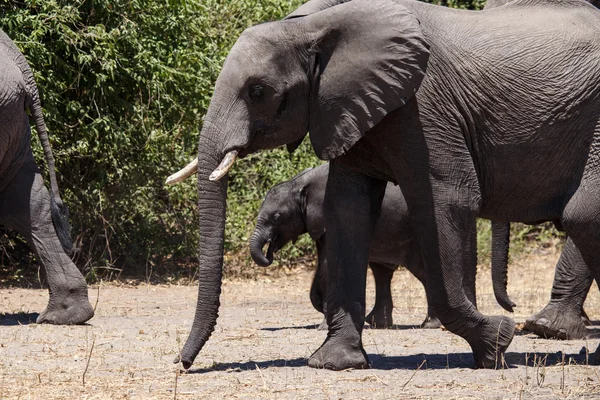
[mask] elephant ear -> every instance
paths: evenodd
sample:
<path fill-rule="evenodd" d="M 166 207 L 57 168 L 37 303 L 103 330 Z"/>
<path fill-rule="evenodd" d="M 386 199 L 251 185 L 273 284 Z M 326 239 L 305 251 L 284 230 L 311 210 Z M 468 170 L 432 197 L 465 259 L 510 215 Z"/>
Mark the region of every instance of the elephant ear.
<path fill-rule="evenodd" d="M 343 154 L 349 149 L 390 112 L 404 105 L 417 91 L 425 74 L 429 55 L 429 47 L 422 33 L 418 19 L 405 7 L 390 0 L 355 0 L 314 13 L 300 19 L 306 26 L 310 40 L 310 53 L 312 70 L 308 72 L 311 88 L 309 132 L 312 144 L 318 157 L 325 160 L 333 159 Z"/>
<path fill-rule="evenodd" d="M 344 3 L 351 1 L 352 0 L 310 0 L 299 7 L 292 13 L 285 17 L 285 19 L 291 19 L 306 16 L 325 9 Z"/>

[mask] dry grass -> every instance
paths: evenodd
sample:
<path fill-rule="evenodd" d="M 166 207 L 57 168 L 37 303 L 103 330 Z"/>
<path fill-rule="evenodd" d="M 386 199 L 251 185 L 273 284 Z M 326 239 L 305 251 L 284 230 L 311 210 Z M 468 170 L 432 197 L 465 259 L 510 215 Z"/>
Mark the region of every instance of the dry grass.
<path fill-rule="evenodd" d="M 264 277 L 253 280 L 228 280 L 224 286 L 219 322 L 213 336 L 198 358 L 192 370 L 181 374 L 172 362 L 186 337 L 193 316 L 196 294 L 196 286 L 176 285 L 153 285 L 133 286 L 109 284 L 89 289 L 92 303 L 100 296 L 96 315 L 88 326 L 66 327 L 29 324 L 30 312 L 42 310 L 48 297 L 46 291 L 18 289 L 0 290 L 3 312 L 14 314 L 0 319 L 0 398 L 47 399 L 79 398 L 94 399 L 117 398 L 212 398 L 293 399 L 297 398 L 350 399 L 423 399 L 433 397 L 448 399 L 505 399 L 597 398 L 600 394 L 600 367 L 587 365 L 585 348 L 592 353 L 598 344 L 598 339 L 565 342 L 539 339 L 529 335 L 517 335 L 507 352 L 505 368 L 495 371 L 470 369 L 472 362 L 469 346 L 462 339 L 442 330 L 424 331 L 411 327 L 422 321 L 426 308 L 421 285 L 405 271 L 398 271 L 393 281 L 395 330 L 364 330 L 364 344 L 373 366 L 371 370 L 334 372 L 309 369 L 305 360 L 323 341 L 325 334 L 313 328 L 321 319 L 309 304 L 308 291 L 311 275 L 306 269 L 274 277 Z M 547 303 L 557 253 L 550 249 L 544 253 L 527 255 L 510 266 L 509 294 L 519 306 L 514 317 L 519 323 Z M 483 270 L 478 278 L 478 300 L 483 313 L 504 314 L 494 299 L 488 270 Z M 594 286 L 585 307 L 593 320 L 600 316 L 600 296 Z M 373 286 L 370 280 L 368 299 L 373 299 Z"/>

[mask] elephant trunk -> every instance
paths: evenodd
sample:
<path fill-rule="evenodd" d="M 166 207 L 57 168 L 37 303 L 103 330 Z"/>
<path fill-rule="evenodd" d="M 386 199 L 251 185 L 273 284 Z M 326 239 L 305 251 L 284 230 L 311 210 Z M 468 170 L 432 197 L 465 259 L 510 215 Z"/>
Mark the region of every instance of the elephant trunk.
<path fill-rule="evenodd" d="M 510 223 L 492 222 L 492 278 L 494 294 L 499 305 L 511 313 L 516 305 L 508 296 L 507 291 L 508 256 L 510 233 Z"/>
<path fill-rule="evenodd" d="M 271 265 L 273 261 L 273 244 L 271 241 L 271 236 L 269 230 L 261 226 L 259 221 L 251 237 L 250 242 L 250 249 L 251 255 L 256 264 L 262 267 L 266 267 Z M 267 252 L 266 258 L 262 250 L 264 246 L 269 241 L 269 246 Z"/>
<path fill-rule="evenodd" d="M 206 124 L 200 137 L 198 157 L 198 197 L 200 238 L 199 243 L 199 268 L 198 273 L 199 279 L 198 296 L 195 316 L 191 331 L 181 352 L 180 359 L 184 368 L 188 369 L 212 333 L 216 324 L 220 302 L 221 284 L 223 269 L 223 251 L 226 211 L 227 177 L 217 181 L 210 181 L 209 177 L 219 164 L 221 151 L 214 143 L 212 139 L 216 136 L 213 128 L 206 128 Z"/>

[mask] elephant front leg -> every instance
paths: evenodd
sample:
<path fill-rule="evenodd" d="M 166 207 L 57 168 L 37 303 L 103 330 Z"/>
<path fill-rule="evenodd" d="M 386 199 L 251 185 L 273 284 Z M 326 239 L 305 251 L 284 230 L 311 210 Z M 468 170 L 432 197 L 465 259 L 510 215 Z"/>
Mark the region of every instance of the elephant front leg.
<path fill-rule="evenodd" d="M 369 368 L 367 355 L 362 346 L 362 333 L 365 315 L 365 296 L 366 274 L 370 246 L 375 224 L 379 214 L 386 186 L 386 182 L 375 179 L 347 170 L 337 158 L 331 162 L 324 205 L 327 240 L 326 256 L 327 260 L 327 305 L 326 316 L 329 329 L 327 338 L 321 346 L 309 359 L 309 367 L 337 370 L 352 368 Z"/>
<path fill-rule="evenodd" d="M 0 223 L 22 234 L 27 240 L 30 246 L 34 250 L 46 271 L 49 288 L 49 299 L 48 306 L 37 318 L 37 323 L 66 324 L 81 324 L 93 317 L 94 311 L 88 299 L 88 290 L 84 277 L 64 251 L 53 226 L 50 209 L 50 197 L 40 174 L 35 172 L 35 166 L 30 165 L 19 172 L 9 185 L 0 195 Z"/>
<path fill-rule="evenodd" d="M 471 203 L 470 196 L 453 190 L 437 188 L 437 192 L 444 194 L 443 201 L 439 201 L 435 206 L 431 205 L 428 209 L 421 207 L 416 208 L 414 225 L 423 253 L 427 274 L 427 290 L 428 301 L 444 326 L 450 331 L 464 338 L 472 347 L 476 367 L 495 368 L 501 365 L 502 355 L 512 340 L 514 333 L 514 323 L 512 319 L 500 316 L 485 316 L 478 312 L 472 299 L 473 293 L 468 294 L 472 283 L 469 279 L 473 265 L 467 265 L 476 259 L 475 233 L 476 225 L 476 207 Z"/>
<path fill-rule="evenodd" d="M 593 281 L 593 277 L 579 251 L 569 237 L 556 267 L 550 302 L 540 311 L 527 319 L 525 328 L 542 337 L 562 339 L 583 339 L 587 334 L 586 325 L 590 323 L 582 308 Z"/>

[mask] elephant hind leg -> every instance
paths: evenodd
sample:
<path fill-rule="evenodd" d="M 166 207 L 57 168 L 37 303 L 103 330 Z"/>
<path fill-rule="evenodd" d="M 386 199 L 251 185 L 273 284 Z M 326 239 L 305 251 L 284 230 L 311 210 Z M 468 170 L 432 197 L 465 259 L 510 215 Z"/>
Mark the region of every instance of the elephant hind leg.
<path fill-rule="evenodd" d="M 588 321 L 583 310 L 583 305 L 593 280 L 591 272 L 583 259 L 581 254 L 571 238 L 568 238 L 560 258 L 556 267 L 550 302 L 540 311 L 527 319 L 525 327 L 539 336 L 547 338 L 568 339 L 583 339 L 587 334 L 586 325 Z"/>
<path fill-rule="evenodd" d="M 580 255 L 581 264 L 585 264 L 587 271 L 583 268 L 573 272 L 578 274 L 575 279 L 578 283 L 574 288 L 583 291 L 578 296 L 582 305 L 593 277 L 600 282 L 600 183 L 594 175 L 584 173 L 584 177 L 577 192 L 572 196 L 563 212 L 562 224 L 569 238 Z"/>
<path fill-rule="evenodd" d="M 390 328 L 393 324 L 393 319 L 392 315 L 393 305 L 393 301 L 391 291 L 391 281 L 397 265 L 372 262 L 369 263 L 375 280 L 376 290 L 376 297 L 375 304 L 372 311 L 366 316 L 366 322 L 374 328 Z"/>
<path fill-rule="evenodd" d="M 15 230 L 25 237 L 29 245 L 36 254 L 46 271 L 49 287 L 50 296 L 48 306 L 38 317 L 37 323 L 68 324 L 81 324 L 92 318 L 94 311 L 88 300 L 88 291 L 84 277 L 64 251 L 55 231 L 51 217 L 50 202 L 50 196 L 36 167 L 33 160 L 29 160 L 0 194 L 0 224 Z"/>

